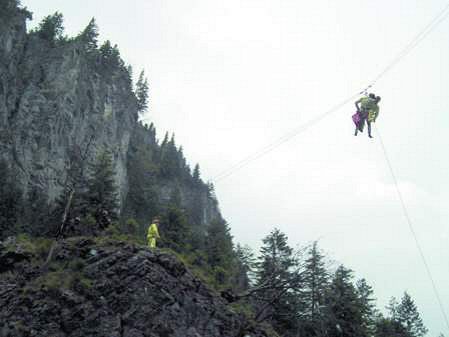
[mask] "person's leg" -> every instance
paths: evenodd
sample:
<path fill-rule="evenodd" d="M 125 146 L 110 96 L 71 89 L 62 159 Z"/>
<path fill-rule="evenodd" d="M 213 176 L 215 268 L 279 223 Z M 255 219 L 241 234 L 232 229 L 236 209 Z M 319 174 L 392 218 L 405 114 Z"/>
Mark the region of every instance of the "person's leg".
<path fill-rule="evenodd" d="M 150 241 L 150 248 L 156 248 L 156 238 L 151 238 Z"/>
<path fill-rule="evenodd" d="M 355 129 L 354 137 L 355 136 L 357 136 L 358 132 L 358 124 Z"/>
<path fill-rule="evenodd" d="M 371 122 L 367 120 L 368 132 L 368 136 L 371 138 L 373 138 L 371 134 Z"/>

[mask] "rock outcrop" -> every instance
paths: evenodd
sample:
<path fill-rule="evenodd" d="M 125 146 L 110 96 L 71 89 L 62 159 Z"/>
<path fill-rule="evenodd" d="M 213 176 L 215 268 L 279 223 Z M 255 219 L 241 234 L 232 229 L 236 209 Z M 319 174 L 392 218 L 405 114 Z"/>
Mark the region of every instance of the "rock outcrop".
<path fill-rule="evenodd" d="M 127 184 L 126 162 L 129 140 L 137 120 L 137 104 L 128 74 L 119 68 L 108 72 L 98 72 L 96 61 L 89 58 L 88 53 L 80 42 L 75 40 L 53 46 L 37 34 L 26 34 L 26 13 L 17 8 L 11 15 L 2 18 L 0 29 L 0 128 L 1 140 L 0 157 L 20 168 L 20 182 L 25 193 L 30 185 L 36 186 L 47 195 L 50 201 L 59 196 L 71 157 L 85 152 L 86 148 L 91 143 L 86 162 L 92 162 L 99 152 L 106 149 L 113 154 L 117 182 L 121 201 L 126 194 Z"/>
<path fill-rule="evenodd" d="M 7 243 L 0 244 L 0 265 L 4 266 L 0 272 L 0 337 L 19 337 L 23 336 L 38 337 L 84 337 L 88 336 L 117 337 L 216 337 L 220 336 L 239 337 L 267 337 L 268 333 L 228 307 L 227 302 L 198 279 L 174 256 L 168 252 L 153 251 L 138 245 L 116 241 L 108 241 L 103 237 L 95 240 L 86 238 L 73 238 L 58 244 L 52 262 L 46 269 L 42 268 L 43 259 L 39 257 L 39 251 L 35 248 L 31 252 L 12 240 Z"/>

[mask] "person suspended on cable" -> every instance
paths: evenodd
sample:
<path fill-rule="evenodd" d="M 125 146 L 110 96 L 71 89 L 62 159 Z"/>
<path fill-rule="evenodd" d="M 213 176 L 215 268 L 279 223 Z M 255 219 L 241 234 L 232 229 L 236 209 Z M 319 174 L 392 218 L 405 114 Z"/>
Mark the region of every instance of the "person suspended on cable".
<path fill-rule="evenodd" d="M 380 96 L 376 96 L 375 101 L 375 103 L 371 108 L 368 113 L 368 115 L 366 121 L 368 128 L 368 136 L 371 138 L 373 138 L 371 134 L 371 123 L 376 121 L 377 118 L 379 114 L 379 107 L 378 103 L 380 102 L 381 98 Z"/>
<path fill-rule="evenodd" d="M 357 110 L 357 114 L 353 115 L 353 120 L 356 125 L 355 134 L 353 134 L 357 137 L 358 131 L 363 132 L 365 121 L 367 121 L 371 110 L 377 111 L 378 115 L 377 96 L 373 93 L 371 93 L 367 96 L 365 96 L 356 101 L 355 104 Z M 368 133 L 371 138 L 371 124 L 366 123 L 368 124 Z M 375 112 L 372 116 L 377 116 Z M 380 101 L 380 96 L 379 99 Z"/>

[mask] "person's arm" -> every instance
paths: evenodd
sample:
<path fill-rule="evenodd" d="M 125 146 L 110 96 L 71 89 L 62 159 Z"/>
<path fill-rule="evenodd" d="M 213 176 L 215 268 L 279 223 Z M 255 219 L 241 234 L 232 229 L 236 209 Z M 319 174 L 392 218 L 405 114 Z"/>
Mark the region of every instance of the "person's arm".
<path fill-rule="evenodd" d="M 157 238 L 160 239 L 160 236 L 158 231 L 158 227 L 159 226 L 155 225 L 155 233 Z"/>

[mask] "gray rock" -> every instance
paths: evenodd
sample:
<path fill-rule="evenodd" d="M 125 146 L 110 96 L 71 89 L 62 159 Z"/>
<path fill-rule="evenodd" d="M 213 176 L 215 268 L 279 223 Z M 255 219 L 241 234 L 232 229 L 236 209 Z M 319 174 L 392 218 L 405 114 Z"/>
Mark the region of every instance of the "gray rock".
<path fill-rule="evenodd" d="M 72 270 L 68 267 L 55 271 L 41 271 L 39 275 L 27 275 L 21 285 L 11 288 L 9 292 L 0 295 L 0 337 L 13 336 L 20 336 L 22 332 L 30 336 L 56 336 L 79 337 L 83 336 L 176 337 L 216 337 L 220 336 L 241 337 L 247 333 L 254 337 L 269 336 L 264 330 L 251 324 L 228 308 L 226 302 L 216 293 L 203 284 L 189 272 L 185 265 L 170 254 L 130 245 L 118 247 L 113 243 L 100 247 L 91 242 L 87 248 L 104 252 L 98 260 L 92 261 L 85 259 L 81 269 Z M 71 239 L 64 243 L 60 243 L 60 250 L 68 252 L 62 261 L 58 261 L 58 266 L 68 266 L 67 262 L 79 258 L 79 239 Z M 65 279 L 53 285 L 55 275 L 63 275 Z M 0 274 L 1 281 L 4 274 Z"/>

